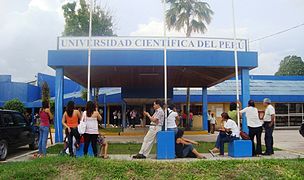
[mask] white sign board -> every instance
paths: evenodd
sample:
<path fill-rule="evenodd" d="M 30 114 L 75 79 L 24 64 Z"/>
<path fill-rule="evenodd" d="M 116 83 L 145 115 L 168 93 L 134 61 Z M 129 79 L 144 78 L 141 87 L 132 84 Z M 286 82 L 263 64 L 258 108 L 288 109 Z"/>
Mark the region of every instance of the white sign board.
<path fill-rule="evenodd" d="M 166 44 L 167 49 L 182 50 L 219 50 L 234 51 L 234 39 L 203 38 L 188 38 L 170 37 L 166 38 L 158 37 L 92 37 L 91 42 L 91 49 L 96 50 L 120 50 L 124 49 L 137 50 L 154 50 L 163 49 Z M 58 37 L 58 50 L 81 50 L 88 49 L 89 43 L 88 37 Z M 238 51 L 247 51 L 247 41 L 243 39 L 238 39 L 236 44 Z"/>

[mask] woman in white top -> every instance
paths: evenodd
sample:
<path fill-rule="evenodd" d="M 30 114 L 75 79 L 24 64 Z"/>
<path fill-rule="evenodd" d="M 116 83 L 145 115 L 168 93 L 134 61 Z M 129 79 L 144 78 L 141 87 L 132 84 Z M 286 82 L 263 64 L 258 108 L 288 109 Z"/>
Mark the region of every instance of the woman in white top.
<path fill-rule="evenodd" d="M 240 111 L 240 118 L 244 112 L 246 117 L 248 127 L 249 129 L 249 136 L 252 142 L 252 154 L 253 156 L 257 156 L 262 154 L 261 141 L 262 128 L 262 124 L 263 124 L 259 117 L 258 110 L 259 109 L 255 108 L 255 104 L 253 100 L 249 100 L 248 103 L 248 107 L 247 107 Z M 255 150 L 255 148 L 254 137 L 256 136 L 257 146 Z M 240 106 L 242 105 L 239 102 Z"/>
<path fill-rule="evenodd" d="M 97 138 L 99 134 L 98 127 L 98 121 L 102 120 L 101 119 L 101 115 L 99 114 L 98 109 L 92 101 L 88 101 L 86 105 L 86 111 L 83 112 L 82 120 L 86 122 L 86 130 L 84 136 L 84 155 L 87 155 L 88 151 L 89 144 L 91 143 L 91 144 L 93 151 L 95 157 L 97 157 Z"/>
<path fill-rule="evenodd" d="M 174 104 L 170 104 L 172 105 L 169 105 L 168 109 L 167 120 L 167 130 L 170 131 L 174 131 L 175 133 L 176 134 L 178 130 L 177 127 L 176 123 L 177 119 L 179 116 L 177 112 L 176 107 Z"/>
<path fill-rule="evenodd" d="M 215 147 L 211 150 L 208 151 L 213 155 L 216 153 L 220 152 L 220 155 L 224 155 L 224 143 L 229 142 L 229 143 L 240 138 L 240 132 L 238 127 L 235 121 L 231 120 L 226 112 L 225 112 L 221 114 L 222 120 L 224 123 L 225 124 L 223 129 L 219 129 L 220 131 L 219 135 L 218 135 Z"/>

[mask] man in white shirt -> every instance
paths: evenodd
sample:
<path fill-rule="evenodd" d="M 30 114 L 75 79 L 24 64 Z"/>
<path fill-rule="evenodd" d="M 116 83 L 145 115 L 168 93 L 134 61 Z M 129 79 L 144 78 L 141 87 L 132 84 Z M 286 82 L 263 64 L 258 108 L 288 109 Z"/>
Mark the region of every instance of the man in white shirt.
<path fill-rule="evenodd" d="M 222 121 L 226 122 L 223 129 L 218 129 L 220 130 L 220 134 L 218 135 L 215 147 L 211 150 L 208 151 L 214 156 L 214 154 L 220 152 L 220 155 L 224 155 L 224 143 L 233 141 L 239 139 L 240 135 L 240 133 L 239 129 L 237 125 L 234 120 L 229 119 L 229 118 L 228 114 L 224 112 L 224 113 L 221 114 L 222 118 Z"/>
<path fill-rule="evenodd" d="M 152 117 L 148 112 L 144 111 L 144 115 L 148 117 L 150 119 L 151 123 L 149 129 L 149 130 L 144 138 L 144 140 L 141 149 L 137 155 L 133 156 L 134 159 L 145 159 L 150 153 L 154 143 L 157 132 L 161 131 L 162 130 L 162 126 L 164 122 L 164 112 L 162 108 L 163 104 L 160 100 L 156 100 L 153 104 L 153 107 L 155 111 Z"/>
<path fill-rule="evenodd" d="M 248 103 L 248 107 L 245 108 L 240 111 L 240 116 L 242 116 L 242 113 L 245 113 L 249 130 L 249 136 L 252 142 L 252 154 L 253 156 L 257 156 L 262 154 L 261 141 L 261 135 L 263 130 L 262 127 L 262 123 L 259 117 L 258 111 L 256 107 L 255 109 L 255 104 L 253 100 L 249 100 Z M 256 137 L 257 144 L 256 145 L 256 150 L 255 147 L 254 139 L 255 135 Z M 240 106 L 241 108 L 241 105 L 239 101 Z"/>
<path fill-rule="evenodd" d="M 178 130 L 177 127 L 177 122 L 176 124 L 177 119 L 179 116 L 177 112 L 176 107 L 174 104 L 170 104 L 172 105 L 169 105 L 168 109 L 167 120 L 167 130 L 170 131 L 174 131 L 175 133 L 176 134 Z"/>
<path fill-rule="evenodd" d="M 263 120 L 264 120 L 264 126 L 263 124 L 265 131 L 265 141 L 266 149 L 265 153 L 262 154 L 265 155 L 269 155 L 274 154 L 273 147 L 273 133 L 275 118 L 275 110 L 273 106 L 271 105 L 271 101 L 269 98 L 265 98 L 263 101 L 264 108 L 265 107 L 266 107 Z"/>

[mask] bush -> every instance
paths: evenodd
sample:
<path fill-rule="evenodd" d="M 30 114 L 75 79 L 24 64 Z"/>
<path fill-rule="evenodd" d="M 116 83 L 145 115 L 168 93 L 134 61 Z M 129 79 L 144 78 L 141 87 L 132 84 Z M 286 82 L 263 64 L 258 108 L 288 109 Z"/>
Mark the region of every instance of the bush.
<path fill-rule="evenodd" d="M 21 113 L 24 113 L 25 112 L 25 108 L 24 104 L 18 99 L 16 98 L 11 100 L 10 100 L 5 103 L 3 108 L 9 110 L 13 110 L 17 111 Z"/>

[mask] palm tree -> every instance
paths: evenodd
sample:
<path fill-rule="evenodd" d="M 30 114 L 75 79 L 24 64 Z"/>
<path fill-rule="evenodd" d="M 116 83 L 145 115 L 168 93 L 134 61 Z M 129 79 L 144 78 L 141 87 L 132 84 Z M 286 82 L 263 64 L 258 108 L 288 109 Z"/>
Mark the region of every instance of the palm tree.
<path fill-rule="evenodd" d="M 205 33 L 207 29 L 207 24 L 210 24 L 212 18 L 211 17 L 214 13 L 210 8 L 209 4 L 200 0 L 166 0 L 170 7 L 166 13 L 166 23 L 169 30 L 174 29 L 178 31 L 184 30 L 186 34 L 186 37 L 190 37 L 193 32 L 198 33 Z M 188 86 L 187 91 L 187 103 L 186 107 L 187 113 L 187 126 L 189 125 L 190 113 L 190 89 Z"/>

